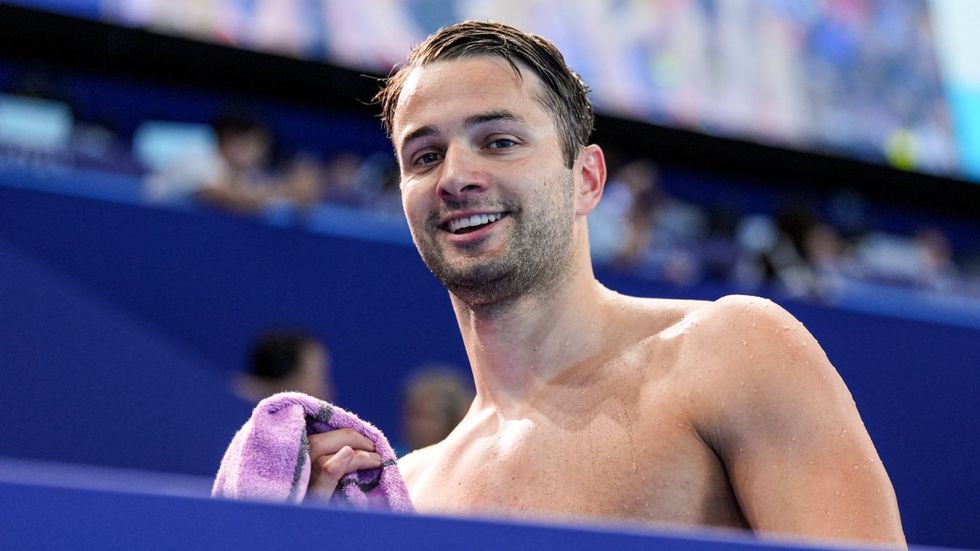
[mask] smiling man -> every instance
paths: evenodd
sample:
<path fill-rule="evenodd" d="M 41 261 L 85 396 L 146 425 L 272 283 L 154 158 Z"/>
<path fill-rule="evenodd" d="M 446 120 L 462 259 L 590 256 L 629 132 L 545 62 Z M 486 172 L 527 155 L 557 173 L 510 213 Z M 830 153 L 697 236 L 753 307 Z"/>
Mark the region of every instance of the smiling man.
<path fill-rule="evenodd" d="M 863 540 L 901 546 L 905 544 L 894 491 L 846 387 L 812 336 L 789 314 L 768 300 L 735 296 L 709 302 L 626 297 L 605 288 L 593 277 L 586 218 L 600 200 L 607 173 L 602 149 L 588 143 L 594 120 L 585 87 L 550 42 L 502 24 L 467 22 L 442 29 L 418 46 L 380 94 L 384 120 L 400 162 L 403 204 L 416 245 L 424 261 L 449 290 L 478 391 L 467 416 L 444 441 L 406 456 L 399 463 L 418 511 L 569 519 L 592 518 L 737 528 L 815 538 Z M 379 465 L 370 443 L 354 434 L 339 430 L 310 437 L 315 468 L 311 490 L 329 496 L 343 473 Z"/>

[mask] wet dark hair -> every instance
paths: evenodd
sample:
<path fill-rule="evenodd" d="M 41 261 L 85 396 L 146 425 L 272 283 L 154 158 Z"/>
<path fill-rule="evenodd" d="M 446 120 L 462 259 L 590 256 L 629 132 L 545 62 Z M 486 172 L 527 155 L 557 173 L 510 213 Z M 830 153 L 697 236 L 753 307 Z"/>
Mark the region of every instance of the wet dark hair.
<path fill-rule="evenodd" d="M 434 62 L 481 56 L 497 56 L 505 59 L 518 75 L 522 76 L 521 65 L 538 76 L 543 84 L 543 89 L 536 94 L 545 108 L 553 114 L 562 148 L 565 165 L 571 169 L 580 148 L 587 145 L 594 127 L 594 115 L 588 96 L 589 90 L 579 76 L 567 66 L 561 53 L 553 44 L 543 38 L 500 23 L 467 21 L 441 28 L 412 50 L 407 61 L 387 78 L 374 99 L 381 104 L 383 127 L 390 138 L 397 103 L 405 82 L 412 69 Z"/>

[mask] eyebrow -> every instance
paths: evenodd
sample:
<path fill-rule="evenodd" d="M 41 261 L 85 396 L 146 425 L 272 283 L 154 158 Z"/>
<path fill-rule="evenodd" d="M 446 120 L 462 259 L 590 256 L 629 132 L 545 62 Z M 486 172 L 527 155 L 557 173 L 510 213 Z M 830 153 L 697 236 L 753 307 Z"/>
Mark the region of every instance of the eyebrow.
<path fill-rule="evenodd" d="M 464 121 L 464 127 L 469 128 L 496 121 L 506 121 L 524 123 L 523 119 L 509 111 L 505 110 L 493 110 L 481 113 L 467 117 Z M 432 125 L 427 125 L 415 129 L 405 135 L 401 143 L 402 148 L 412 141 L 438 134 L 437 130 Z"/>

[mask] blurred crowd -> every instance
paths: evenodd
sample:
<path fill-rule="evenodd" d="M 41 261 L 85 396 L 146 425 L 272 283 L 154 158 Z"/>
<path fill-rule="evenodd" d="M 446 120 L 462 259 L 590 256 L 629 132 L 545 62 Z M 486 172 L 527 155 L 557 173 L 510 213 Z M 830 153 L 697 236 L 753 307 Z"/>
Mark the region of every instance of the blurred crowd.
<path fill-rule="evenodd" d="M 344 151 L 318 156 L 305 152 L 300 152 L 275 160 L 276 146 L 272 129 L 259 118 L 247 111 L 230 110 L 220 114 L 210 123 L 211 141 L 205 140 L 193 147 L 179 148 L 145 177 L 145 199 L 155 203 L 180 202 L 190 200 L 242 214 L 253 214 L 283 204 L 304 211 L 318 204 L 330 204 L 375 211 L 398 216 L 401 209 L 398 194 L 398 171 L 390 152 L 382 152 L 364 157 L 352 152 Z M 164 129 L 159 140 L 172 140 Z"/>
<path fill-rule="evenodd" d="M 770 212 L 740 212 L 723 204 L 699 204 L 668 193 L 662 170 L 650 159 L 630 160 L 611 173 L 604 198 L 590 221 L 594 259 L 617 269 L 683 287 L 706 281 L 723 283 L 745 292 L 774 292 L 831 303 L 850 283 L 861 282 L 959 295 L 980 296 L 980 244 L 957 252 L 945 230 L 939 224 L 920 224 L 907 234 L 875 226 L 872 208 L 854 191 L 835 192 L 820 200 L 786 198 Z"/>
<path fill-rule="evenodd" d="M 705 204 L 683 199 L 669 192 L 665 174 L 653 159 L 628 159 L 612 167 L 604 198 L 590 220 L 591 245 L 597 265 L 686 288 L 704 281 L 721 282 L 749 292 L 776 292 L 831 302 L 848 281 L 860 281 L 955 294 L 980 295 L 980 249 L 957 254 L 948 236 L 939 225 L 922 225 L 906 236 L 875 227 L 858 192 L 839 193 L 818 208 L 801 199 L 787 199 L 771 212 L 742 212 L 723 204 Z M 275 173 L 268 165 L 273 143 L 270 129 L 254 119 L 238 114 L 224 114 L 215 120 L 216 147 L 204 161 L 179 157 L 172 166 L 147 178 L 147 198 L 157 202 L 192 196 L 206 204 L 241 212 L 254 212 L 285 201 L 303 209 L 324 203 L 364 210 L 396 218 L 401 217 L 397 167 L 389 151 L 363 157 L 350 152 L 337 153 L 320 162 L 301 154 Z"/>
<path fill-rule="evenodd" d="M 941 223 L 927 223 L 897 231 L 877 224 L 858 192 L 850 191 L 815 199 L 788 198 L 766 209 L 748 209 L 728 204 L 685 198 L 685 185 L 651 158 L 626 158 L 612 150 L 610 176 L 602 202 L 590 218 L 590 239 L 597 266 L 685 288 L 707 281 L 725 284 L 743 292 L 766 294 L 771 291 L 830 302 L 853 281 L 936 292 L 952 296 L 980 297 L 980 244 L 953 240 Z M 160 205 L 191 203 L 248 216 L 283 207 L 300 216 L 314 216 L 319 205 L 337 206 L 403 221 L 398 184 L 398 169 L 390 149 L 365 155 L 350 151 L 283 151 L 270 124 L 249 108 L 230 106 L 216 114 L 208 123 L 147 121 L 134 131 L 130 146 L 106 127 L 73 119 L 69 102 L 35 93 L 29 87 L 15 94 L 0 95 L 0 165 L 67 166 L 129 174 L 141 180 L 143 200 Z M 714 180 L 714 189 L 723 189 L 727 183 Z"/>

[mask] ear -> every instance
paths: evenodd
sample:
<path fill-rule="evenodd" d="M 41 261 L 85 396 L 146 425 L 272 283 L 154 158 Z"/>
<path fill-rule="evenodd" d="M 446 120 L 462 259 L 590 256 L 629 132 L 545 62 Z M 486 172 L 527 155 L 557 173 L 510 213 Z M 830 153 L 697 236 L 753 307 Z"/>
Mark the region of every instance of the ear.
<path fill-rule="evenodd" d="M 597 145 L 593 144 L 582 148 L 575 166 L 577 172 L 576 183 L 575 209 L 576 215 L 584 216 L 590 213 L 596 206 L 601 198 L 606 180 L 606 165 L 603 150 Z"/>

